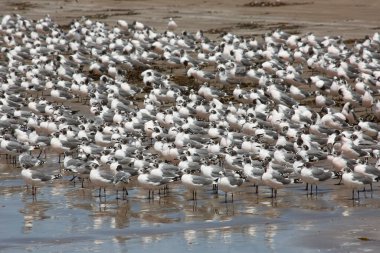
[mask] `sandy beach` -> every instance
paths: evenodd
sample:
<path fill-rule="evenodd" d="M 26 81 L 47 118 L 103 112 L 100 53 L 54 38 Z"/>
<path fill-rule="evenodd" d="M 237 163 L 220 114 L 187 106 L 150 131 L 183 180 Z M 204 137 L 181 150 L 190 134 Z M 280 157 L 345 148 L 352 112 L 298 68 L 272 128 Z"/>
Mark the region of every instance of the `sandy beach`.
<path fill-rule="evenodd" d="M 188 252 L 288 252 L 378 252 L 380 248 L 379 240 L 380 236 L 378 213 L 380 206 L 379 184 L 374 184 L 374 191 L 361 195 L 360 201 L 351 200 L 351 191 L 340 186 L 333 180 L 321 184 L 317 196 L 306 195 L 304 184 L 295 184 L 280 191 L 277 199 L 270 199 L 270 189 L 262 187 L 259 195 L 254 194 L 254 188 L 248 184 L 236 195 L 234 202 L 224 203 L 224 194 L 213 194 L 211 189 L 200 193 L 198 201 L 190 201 L 191 195 L 178 183 L 173 184 L 168 195 L 157 197 L 153 200 L 146 199 L 147 192 L 137 187 L 130 191 L 127 200 L 116 200 L 113 194 L 104 202 L 95 197 L 95 190 L 91 188 L 81 188 L 79 182 L 75 185 L 66 178 L 40 188 L 37 199 L 31 198 L 30 189 L 26 189 L 20 175 L 21 168 L 6 163 L 5 158 L 0 156 L 0 252 L 134 252 L 149 251 L 170 253 L 179 251 Z M 39 19 L 48 14 L 59 24 L 67 27 L 70 22 L 83 16 L 106 23 L 110 28 L 120 19 L 130 22 L 137 20 L 161 32 L 165 31 L 170 16 L 176 20 L 179 31 L 186 30 L 194 33 L 201 29 L 211 38 L 217 38 L 223 31 L 245 36 L 258 36 L 279 28 L 292 34 L 304 35 L 311 32 L 319 36 L 341 36 L 349 45 L 380 30 L 380 2 L 376 0 L 359 1 L 351 0 L 312 0 L 272 1 L 266 6 L 259 1 L 239 0 L 234 1 L 220 0 L 213 1 L 131 0 L 64 0 L 50 1 L 46 0 L 22 1 L 3 0 L 0 4 L 0 16 L 16 13 L 31 19 Z M 49 154 L 48 161 L 43 167 L 45 171 L 60 172 L 57 156 Z M 82 105 L 74 105 L 80 109 Z"/>

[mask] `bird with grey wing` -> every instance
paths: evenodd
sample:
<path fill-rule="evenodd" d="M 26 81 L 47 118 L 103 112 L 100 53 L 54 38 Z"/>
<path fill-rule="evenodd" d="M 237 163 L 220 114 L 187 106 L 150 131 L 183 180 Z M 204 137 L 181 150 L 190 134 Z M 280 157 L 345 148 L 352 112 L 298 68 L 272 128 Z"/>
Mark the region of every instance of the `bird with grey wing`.
<path fill-rule="evenodd" d="M 37 158 L 33 156 L 27 152 L 24 152 L 18 156 L 18 160 L 22 168 L 26 168 L 27 169 L 37 167 L 42 165 L 46 162 L 45 161 Z"/>

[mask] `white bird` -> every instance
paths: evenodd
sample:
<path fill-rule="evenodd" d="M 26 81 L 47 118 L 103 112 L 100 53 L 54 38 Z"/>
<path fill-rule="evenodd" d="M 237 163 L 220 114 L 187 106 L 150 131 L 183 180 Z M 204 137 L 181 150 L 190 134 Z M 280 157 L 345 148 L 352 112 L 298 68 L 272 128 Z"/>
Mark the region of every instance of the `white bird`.
<path fill-rule="evenodd" d="M 170 18 L 167 27 L 168 25 L 168 30 L 171 31 L 172 31 L 176 30 L 177 26 L 176 22 L 172 19 L 174 18 Z"/>
<path fill-rule="evenodd" d="M 97 197 L 101 198 L 101 188 L 105 189 L 104 190 L 104 195 L 106 198 L 106 188 L 113 186 L 113 182 L 114 176 L 110 171 L 101 171 L 99 165 L 95 163 L 93 163 L 89 166 L 91 166 L 91 171 L 89 177 L 91 184 L 95 187 L 99 187 L 99 194 Z"/>
<path fill-rule="evenodd" d="M 224 192 L 225 192 L 225 202 L 227 202 L 227 193 L 231 192 L 232 196 L 232 203 L 233 201 L 233 193 L 239 190 L 239 187 L 243 184 L 244 180 L 244 179 L 240 177 L 240 175 L 234 172 L 228 173 L 224 172 L 226 171 L 222 171 L 219 173 L 220 175 L 218 182 L 218 189 L 219 189 Z"/>
<path fill-rule="evenodd" d="M 34 170 L 30 168 L 23 168 L 21 172 L 21 175 L 27 185 L 31 185 L 32 187 L 32 195 L 36 197 L 37 191 L 37 186 L 41 186 L 44 183 L 48 182 L 54 179 L 57 179 L 62 177 L 60 174 L 56 175 L 47 175 L 40 171 Z"/>
<path fill-rule="evenodd" d="M 283 188 L 286 185 L 291 183 L 290 179 L 285 177 L 280 173 L 270 167 L 268 167 L 266 171 L 262 176 L 262 180 L 264 184 L 270 187 L 271 187 L 271 198 L 276 198 L 277 196 L 277 191 L 279 188 Z"/>
<path fill-rule="evenodd" d="M 20 164 L 22 168 L 30 168 L 37 167 L 45 163 L 44 162 L 44 161 L 37 158 L 33 156 L 26 152 L 25 152 L 21 154 L 20 154 L 18 158 Z"/>
<path fill-rule="evenodd" d="M 122 190 L 123 194 L 122 199 L 125 199 L 125 195 L 129 194 L 126 188 L 130 181 L 131 174 L 122 170 L 122 166 L 121 165 L 117 165 L 119 166 L 116 169 L 117 171 L 113 179 L 113 183 L 116 190 L 116 199 L 119 199 L 118 194 L 119 190 Z"/>
<path fill-rule="evenodd" d="M 262 177 L 265 171 L 263 165 L 264 164 L 252 162 L 250 159 L 246 159 L 243 164 L 243 170 L 244 174 L 250 182 L 253 182 L 256 188 L 256 194 L 258 194 L 258 186 L 261 185 L 262 185 Z"/>
<path fill-rule="evenodd" d="M 380 176 L 380 170 L 375 166 L 368 164 L 361 160 L 359 160 L 357 164 L 353 167 L 353 171 L 364 175 L 369 177 L 372 178 L 373 181 L 378 180 Z"/>
<path fill-rule="evenodd" d="M 154 198 L 154 190 L 158 190 L 163 188 L 164 186 L 173 181 L 173 179 L 171 178 L 165 178 L 147 173 L 143 173 L 143 170 L 140 170 L 140 173 L 137 179 L 138 182 L 141 187 L 148 190 L 148 199 Z"/>
<path fill-rule="evenodd" d="M 317 195 L 318 191 L 318 186 L 319 182 L 325 181 L 331 178 L 333 173 L 329 170 L 321 167 L 317 167 L 313 166 L 313 168 L 310 163 L 306 163 L 301 169 L 300 174 L 301 179 L 305 182 L 309 184 L 310 184 L 311 187 L 310 194 L 313 194 L 313 185 L 315 185 L 316 193 Z"/>
<path fill-rule="evenodd" d="M 342 181 L 345 187 L 352 189 L 352 200 L 356 199 L 355 198 L 355 190 L 357 190 L 357 195 L 359 200 L 359 188 L 363 187 L 364 189 L 365 185 L 372 185 L 372 178 L 357 172 L 352 171 L 350 168 L 345 168 L 342 177 Z"/>
<path fill-rule="evenodd" d="M 182 184 L 187 188 L 192 191 L 192 195 L 194 201 L 195 200 L 197 199 L 197 190 L 200 189 L 204 188 L 206 186 L 213 184 L 214 180 L 211 179 L 203 176 L 188 174 L 190 173 L 186 173 L 182 175 L 181 180 Z"/>

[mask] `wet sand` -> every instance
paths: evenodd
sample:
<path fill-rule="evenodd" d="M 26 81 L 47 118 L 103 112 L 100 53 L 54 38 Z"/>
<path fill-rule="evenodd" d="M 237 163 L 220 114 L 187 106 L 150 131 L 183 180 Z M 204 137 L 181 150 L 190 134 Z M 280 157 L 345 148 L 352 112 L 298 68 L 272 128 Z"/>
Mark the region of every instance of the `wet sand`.
<path fill-rule="evenodd" d="M 254 194 L 254 189 L 248 182 L 234 197 L 234 202 L 224 203 L 224 193 L 214 194 L 210 188 L 198 193 L 198 201 L 191 200 L 191 195 L 180 183 L 171 184 L 168 195 L 156 195 L 154 200 L 147 199 L 147 192 L 139 188 L 131 188 L 127 200 L 116 200 L 114 191 L 108 191 L 107 200 L 94 197 L 97 191 L 88 186 L 81 188 L 79 182 L 75 185 L 67 177 L 39 188 L 37 198 L 33 199 L 30 190 L 26 189 L 19 175 L 21 169 L 3 165 L 0 170 L 0 201 L 1 223 L 3 228 L 0 232 L 0 252 L 100 252 L 106 250 L 114 252 L 137 252 L 143 251 L 168 252 L 188 251 L 221 252 L 253 251 L 268 252 L 293 252 L 297 250 L 304 252 L 362 252 L 366 251 L 375 252 L 379 250 L 379 230 L 378 211 L 380 207 L 380 198 L 377 184 L 373 193 L 361 193 L 361 201 L 351 200 L 351 191 L 347 190 L 341 185 L 334 185 L 339 181 L 331 180 L 320 185 L 318 195 L 306 195 L 304 184 L 295 184 L 280 190 L 277 199 L 270 199 L 270 190 L 266 187 L 259 187 L 259 195 Z M 53 173 L 59 172 L 56 157 L 50 157 L 50 163 L 44 166 L 44 170 Z"/>
<path fill-rule="evenodd" d="M 95 196 L 95 190 L 71 184 L 68 177 L 38 189 L 37 199 L 33 199 L 30 191 L 25 188 L 20 177 L 20 168 L 6 165 L 2 156 L 0 170 L 0 252 L 102 252 L 106 250 L 112 252 L 138 252 L 142 251 L 169 252 L 187 251 L 220 252 L 254 251 L 265 252 L 317 252 L 378 252 L 380 247 L 380 239 L 378 212 L 380 206 L 379 185 L 375 184 L 373 195 L 368 192 L 358 202 L 350 200 L 351 192 L 335 184 L 335 179 L 320 185 L 318 196 L 307 196 L 303 185 L 296 184 L 281 190 L 276 201 L 269 198 L 270 193 L 266 187 L 262 187 L 258 196 L 253 193 L 254 189 L 247 184 L 236 196 L 233 203 L 224 203 L 224 194 L 214 195 L 210 189 L 201 193 L 197 202 L 190 200 L 191 194 L 185 192 L 181 185 L 173 184 L 168 195 L 146 200 L 147 192 L 139 189 L 131 190 L 127 200 L 116 201 L 113 191 L 102 203 Z M 117 19 L 138 20 L 161 31 L 165 29 L 169 17 L 174 17 L 181 30 L 195 31 L 201 28 L 210 36 L 215 36 L 224 31 L 245 35 L 259 35 L 279 27 L 291 33 L 304 34 L 311 31 L 318 35 L 342 35 L 345 40 L 353 41 L 378 31 L 380 22 L 380 4 L 375 0 L 362 2 L 345 0 L 330 1 L 326 0 L 316 1 L 299 0 L 282 2 L 286 5 L 274 7 L 248 7 L 249 0 L 225 1 L 190 1 L 178 2 L 166 0 L 126 1 L 83 1 L 48 1 L 41 0 L 30 2 L 5 0 L 0 3 L 0 14 L 18 13 L 29 18 L 38 19 L 48 13 L 60 24 L 67 25 L 70 21 L 83 15 L 113 25 Z M 44 167 L 47 172 L 58 172 L 60 168 L 54 155 Z"/>

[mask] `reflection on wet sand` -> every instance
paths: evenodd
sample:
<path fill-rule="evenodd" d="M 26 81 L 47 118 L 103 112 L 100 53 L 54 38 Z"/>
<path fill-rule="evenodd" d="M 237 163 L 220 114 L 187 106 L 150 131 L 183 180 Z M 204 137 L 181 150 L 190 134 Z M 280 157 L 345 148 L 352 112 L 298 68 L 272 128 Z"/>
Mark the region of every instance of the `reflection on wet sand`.
<path fill-rule="evenodd" d="M 192 244 L 196 242 L 197 240 L 197 232 L 198 231 L 190 229 L 192 230 L 186 230 L 184 231 L 184 235 L 183 235 L 187 243 L 188 244 Z"/>
<path fill-rule="evenodd" d="M 123 204 L 119 206 L 116 210 L 114 222 L 112 225 L 113 228 L 117 228 L 120 229 L 129 226 L 130 219 L 130 215 L 131 209 L 130 205 L 127 203 L 128 204 Z"/>
<path fill-rule="evenodd" d="M 24 235 L 41 235 L 39 227 L 54 224 L 53 234 L 62 236 L 61 242 L 67 241 L 64 237 L 75 235 L 79 238 L 84 235 L 90 237 L 95 252 L 111 245 L 114 252 L 125 252 L 132 242 L 143 245 L 147 249 L 155 245 L 160 245 L 169 240 L 174 240 L 180 236 L 185 243 L 195 249 L 203 241 L 217 245 L 221 242 L 225 245 L 244 238 L 251 238 L 247 241 L 261 241 L 260 247 L 265 250 L 278 251 L 280 247 L 281 238 L 288 236 L 289 228 L 302 237 L 306 233 L 312 233 L 320 228 L 322 222 L 318 219 L 325 219 L 332 216 L 350 223 L 357 217 L 380 207 L 380 198 L 375 194 L 372 199 L 369 194 L 358 202 L 354 202 L 347 198 L 347 191 L 332 184 L 327 186 L 316 196 L 309 196 L 304 194 L 303 186 L 296 185 L 282 191 L 276 200 L 269 199 L 267 190 L 263 189 L 259 195 L 254 194 L 248 186 L 236 194 L 234 202 L 224 203 L 223 195 L 214 194 L 211 189 L 199 193 L 197 201 L 189 200 L 183 189 L 180 185 L 174 185 L 167 194 L 157 195 L 154 200 L 146 199 L 146 191 L 136 190 L 130 190 L 127 200 L 116 200 L 111 193 L 106 200 L 99 200 L 91 189 L 83 188 L 65 181 L 41 187 L 38 199 L 33 200 L 24 187 L 22 182 L 16 176 L 8 178 L 11 182 L 5 182 L 0 188 L 2 202 L 9 200 L 17 200 L 14 205 L 14 209 L 19 211 L 23 218 L 21 230 Z M 346 249 L 353 239 L 347 238 L 348 232 L 343 234 Z M 355 233 L 360 234 L 367 230 L 358 228 Z"/>
<path fill-rule="evenodd" d="M 277 251 L 275 244 L 275 236 L 277 235 L 278 225 L 276 224 L 267 224 L 267 225 L 265 228 L 265 241 L 268 245 L 269 249 L 270 249 L 273 251 Z"/>
<path fill-rule="evenodd" d="M 25 204 L 24 208 L 20 209 L 20 213 L 22 214 L 24 218 L 23 231 L 25 233 L 29 233 L 32 231 L 33 227 L 35 221 L 42 221 L 50 218 L 51 217 L 46 214 L 47 210 L 51 207 L 51 204 L 47 201 L 35 201 L 31 202 L 25 202 Z"/>

